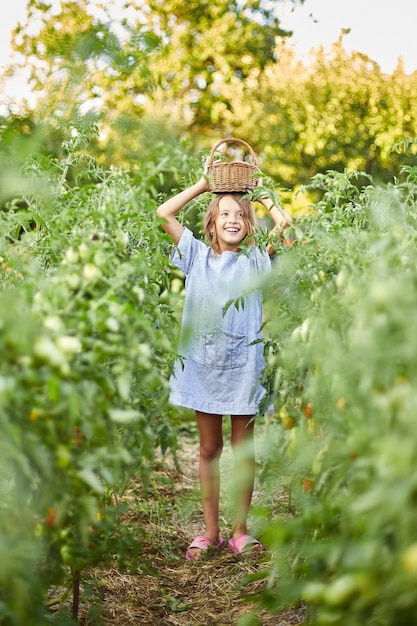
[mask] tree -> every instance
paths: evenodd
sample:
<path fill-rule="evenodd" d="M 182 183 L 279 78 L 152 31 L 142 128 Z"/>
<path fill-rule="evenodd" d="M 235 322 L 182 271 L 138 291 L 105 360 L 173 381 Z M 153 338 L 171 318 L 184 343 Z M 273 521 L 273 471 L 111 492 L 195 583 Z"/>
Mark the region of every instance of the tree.
<path fill-rule="evenodd" d="M 205 133 L 216 136 L 220 127 L 228 123 L 229 113 L 233 108 L 234 103 L 231 92 L 260 74 L 268 64 L 274 62 L 277 39 L 289 35 L 281 27 L 272 9 L 264 8 L 264 4 L 258 0 L 217 2 L 198 0 L 185 4 L 179 0 L 151 0 L 152 17 L 158 16 L 158 24 L 162 31 L 165 44 L 159 51 L 152 63 L 157 83 L 176 108 L 181 107 L 184 123 L 196 133 Z"/>
<path fill-rule="evenodd" d="M 46 136 L 55 138 L 68 123 L 97 124 L 99 131 L 91 149 L 101 164 L 123 166 L 137 171 L 146 157 L 158 158 L 170 152 L 180 158 L 178 147 L 185 140 L 188 152 L 197 153 L 212 146 L 219 138 L 232 135 L 247 139 L 256 150 L 262 169 L 280 185 L 291 188 L 307 183 L 318 172 L 361 169 L 381 180 L 391 180 L 392 170 L 414 162 L 412 154 L 392 151 L 393 146 L 412 141 L 417 135 L 417 107 L 415 100 L 417 73 L 406 75 L 400 62 L 392 75 L 384 75 L 376 62 L 360 52 L 347 53 L 343 47 L 343 34 L 328 52 L 322 49 L 312 51 L 310 64 L 305 64 L 285 42 L 285 35 L 271 5 L 261 0 L 192 0 L 186 4 L 177 0 L 148 0 L 135 7 L 119 7 L 115 0 L 98 9 L 87 0 L 62 2 L 59 13 L 53 12 L 51 4 L 31 0 L 29 7 L 30 22 L 40 22 L 39 32 L 19 27 L 16 32 L 16 47 L 32 71 L 32 82 L 42 96 L 33 114 L 33 122 L 45 124 L 51 129 Z M 157 167 L 160 175 L 159 189 L 164 188 L 169 162 Z"/>
<path fill-rule="evenodd" d="M 23 63 L 30 65 L 32 86 L 42 97 L 36 112 L 39 119 L 54 118 L 57 125 L 82 115 L 101 121 L 101 134 L 114 161 L 121 163 L 131 162 L 140 156 L 137 136 L 141 130 L 141 120 L 144 115 L 149 120 L 159 116 L 151 95 L 158 86 L 165 97 L 161 117 L 173 117 L 178 109 L 181 121 L 205 131 L 219 115 L 219 100 L 224 103 L 224 110 L 230 108 L 230 103 L 222 94 L 222 86 L 244 80 L 273 60 L 276 38 L 284 34 L 272 9 L 266 8 L 261 0 L 213 0 L 194 0 L 186 5 L 178 0 L 142 2 L 138 7 L 119 7 L 115 1 L 95 8 L 89 0 L 63 1 L 57 14 L 51 3 L 31 0 L 28 7 L 29 23 L 40 22 L 39 32 L 34 35 L 28 28 L 18 27 L 15 33 L 15 49 L 23 55 Z"/>
<path fill-rule="evenodd" d="M 23 63 L 31 68 L 31 83 L 39 98 L 34 117 L 38 120 L 48 119 L 58 127 L 80 117 L 102 121 L 101 132 L 105 137 L 115 134 L 119 137 L 131 133 L 131 119 L 137 120 L 142 113 L 141 97 L 153 89 L 154 84 L 148 64 L 148 58 L 160 41 L 151 32 L 140 28 L 136 19 L 132 24 L 122 16 L 120 20 L 114 19 L 115 3 L 107 3 L 99 9 L 86 0 L 61 2 L 59 14 L 53 11 L 53 5 L 31 0 L 28 6 L 28 23 L 40 23 L 39 32 L 35 34 L 27 28 L 19 26 L 15 32 L 15 49 L 22 55 Z M 123 157 L 121 153 L 114 155 L 116 161 Z"/>
<path fill-rule="evenodd" d="M 417 86 L 417 72 L 407 76 L 400 63 L 392 75 L 384 75 L 376 62 L 360 52 L 347 53 L 340 38 L 327 54 L 322 48 L 315 51 L 309 65 L 305 65 L 287 45 L 283 44 L 277 49 L 277 61 L 266 67 L 256 84 L 240 91 L 234 104 L 234 123 L 243 136 L 251 137 L 253 144 L 259 148 L 268 174 L 285 186 L 292 187 L 307 183 L 318 172 L 351 170 L 362 170 L 381 180 L 392 180 L 392 170 L 413 162 L 413 155 L 392 153 L 393 145 L 417 136 L 417 107 L 412 96 Z"/>

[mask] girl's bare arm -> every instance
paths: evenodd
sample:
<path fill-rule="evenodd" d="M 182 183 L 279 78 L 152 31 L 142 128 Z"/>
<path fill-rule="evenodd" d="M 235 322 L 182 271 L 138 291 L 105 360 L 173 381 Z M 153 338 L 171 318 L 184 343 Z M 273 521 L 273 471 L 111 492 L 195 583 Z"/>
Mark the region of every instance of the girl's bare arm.
<path fill-rule="evenodd" d="M 176 245 L 180 241 L 184 228 L 176 218 L 177 213 L 187 204 L 197 196 L 209 190 L 209 185 L 205 176 L 203 175 L 198 182 L 169 199 L 158 207 L 157 212 L 158 217 L 164 218 L 166 220 L 162 225 L 166 233 L 173 239 Z"/>
<path fill-rule="evenodd" d="M 290 216 L 286 213 L 282 207 L 275 205 L 271 198 L 267 197 L 263 198 L 257 199 L 269 212 L 274 222 L 274 226 L 269 235 L 272 236 L 278 231 L 281 237 L 283 236 L 283 231 L 287 228 L 292 225 L 292 220 Z M 276 252 L 270 244 L 267 248 L 269 255 L 273 256 Z"/>

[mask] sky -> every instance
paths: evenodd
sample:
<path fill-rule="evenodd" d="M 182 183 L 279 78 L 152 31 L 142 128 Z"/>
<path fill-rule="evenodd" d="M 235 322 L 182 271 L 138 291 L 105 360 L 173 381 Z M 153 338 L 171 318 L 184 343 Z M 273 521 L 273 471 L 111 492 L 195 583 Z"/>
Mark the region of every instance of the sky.
<path fill-rule="evenodd" d="M 287 0 L 271 0 L 275 5 L 283 27 L 295 32 L 290 41 L 300 55 L 308 59 L 308 51 L 323 45 L 326 50 L 338 39 L 342 29 L 350 29 L 350 33 L 344 36 L 343 41 L 344 48 L 349 52 L 356 50 L 366 54 L 380 65 L 383 72 L 392 73 L 399 57 L 403 58 L 406 73 L 417 70 L 417 51 L 416 12 L 417 0 L 305 0 L 304 6 L 298 6 L 293 12 Z M 2 15 L 0 23 L 0 69 L 9 63 L 11 32 L 18 22 L 25 22 L 27 0 L 12 0 Z M 9 87 L 15 91 L 23 87 L 16 81 Z"/>
<path fill-rule="evenodd" d="M 7 11 L 3 11 L 0 23 L 0 68 L 7 64 L 10 50 L 11 33 L 12 29 L 16 26 L 19 21 L 24 21 L 26 14 L 26 0 L 13 0 L 7 8 Z"/>
<path fill-rule="evenodd" d="M 301 55 L 308 55 L 309 50 L 323 45 L 326 50 L 338 39 L 342 29 L 350 29 L 350 33 L 343 37 L 343 46 L 347 52 L 358 51 L 366 54 L 380 65 L 383 72 L 390 73 L 395 69 L 399 56 L 403 58 L 406 73 L 410 73 L 417 69 L 417 34 L 416 30 L 417 0 L 306 0 L 303 6 L 297 8 L 291 13 L 287 3 L 281 4 L 277 1 L 277 13 L 281 18 L 283 26 L 294 32 L 290 42 Z"/>

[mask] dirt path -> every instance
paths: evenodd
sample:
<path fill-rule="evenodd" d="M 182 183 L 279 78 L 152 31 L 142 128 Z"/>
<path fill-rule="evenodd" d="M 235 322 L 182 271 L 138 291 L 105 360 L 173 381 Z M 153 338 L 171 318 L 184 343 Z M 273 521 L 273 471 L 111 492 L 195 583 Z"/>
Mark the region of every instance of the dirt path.
<path fill-rule="evenodd" d="M 265 584 L 263 580 L 250 580 L 251 575 L 258 574 L 269 564 L 267 551 L 261 558 L 249 560 L 236 557 L 226 549 L 214 557 L 195 563 L 184 560 L 184 551 L 191 538 L 201 533 L 202 519 L 197 498 L 197 470 L 198 446 L 196 441 L 185 439 L 178 453 L 180 468 L 175 468 L 175 463 L 164 460 L 157 470 L 151 499 L 141 499 L 138 486 L 134 486 L 128 495 L 135 503 L 129 515 L 128 524 L 135 524 L 135 514 L 141 526 L 146 528 L 147 534 L 143 554 L 143 562 L 152 564 L 153 572 L 146 568 L 136 574 L 122 574 L 115 569 L 95 573 L 101 582 L 102 610 L 101 623 L 116 626 L 127 626 L 145 624 L 152 626 L 176 625 L 181 626 L 223 626 L 236 625 L 240 617 L 254 609 L 256 604 L 249 599 L 260 592 Z M 303 623 L 303 611 L 291 608 L 277 617 L 261 611 L 258 616 L 263 626 L 286 626 Z M 82 621 L 85 625 L 99 623 L 85 617 Z M 245 585 L 242 581 L 243 577 L 250 577 Z"/>

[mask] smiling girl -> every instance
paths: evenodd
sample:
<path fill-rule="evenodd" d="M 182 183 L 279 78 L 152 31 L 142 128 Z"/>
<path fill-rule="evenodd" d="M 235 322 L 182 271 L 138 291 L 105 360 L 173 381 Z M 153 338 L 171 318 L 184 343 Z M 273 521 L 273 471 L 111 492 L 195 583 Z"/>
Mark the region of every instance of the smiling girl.
<path fill-rule="evenodd" d="M 187 560 L 199 560 L 205 554 L 220 550 L 227 542 L 220 536 L 219 517 L 220 481 L 219 462 L 223 446 L 222 422 L 224 416 L 231 416 L 231 443 L 236 462 L 235 475 L 239 477 L 235 516 L 228 545 L 229 549 L 236 554 L 260 552 L 262 544 L 248 533 L 247 520 L 253 493 L 255 473 L 254 432 L 254 419 L 265 392 L 260 380 L 264 365 L 262 334 L 262 295 L 259 289 L 262 278 L 271 268 L 270 256 L 274 253 L 270 247 L 266 252 L 254 245 L 255 214 L 252 203 L 241 194 L 218 194 L 210 201 L 204 220 L 204 230 L 207 243 L 198 240 L 189 229 L 181 225 L 176 216 L 182 208 L 199 195 L 210 190 L 205 168 L 204 174 L 197 183 L 174 196 L 158 207 L 157 215 L 163 219 L 163 228 L 176 244 L 171 256 L 171 262 L 185 273 L 186 296 L 183 311 L 178 356 L 170 382 L 170 403 L 195 410 L 200 437 L 199 452 L 199 474 L 205 529 L 204 534 L 196 536 L 186 550 Z M 287 215 L 268 198 L 259 200 L 270 212 L 276 228 L 284 229 L 288 224 Z M 244 241 L 245 251 L 240 249 Z"/>

